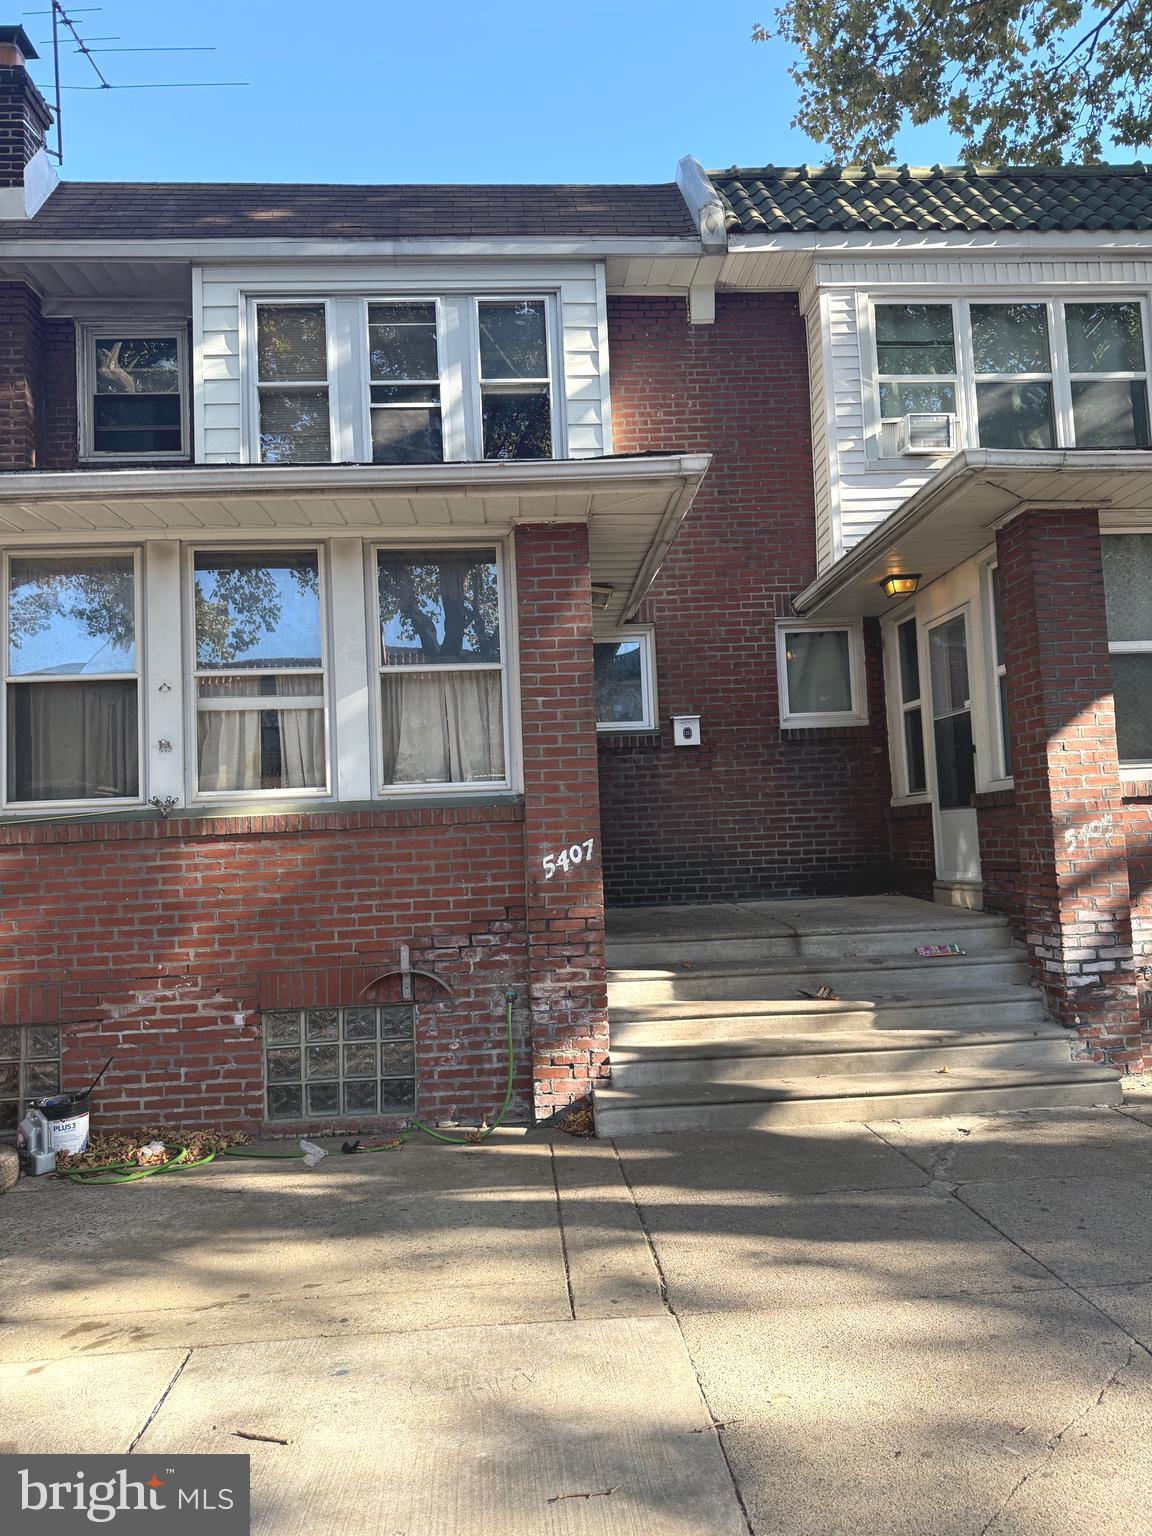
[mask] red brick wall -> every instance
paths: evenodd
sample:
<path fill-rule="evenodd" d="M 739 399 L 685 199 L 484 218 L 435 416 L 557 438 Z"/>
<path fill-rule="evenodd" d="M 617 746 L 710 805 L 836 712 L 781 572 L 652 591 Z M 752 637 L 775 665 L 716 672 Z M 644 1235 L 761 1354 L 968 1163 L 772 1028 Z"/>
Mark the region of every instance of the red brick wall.
<path fill-rule="evenodd" d="M 0 471 L 37 466 L 37 437 L 43 387 L 42 370 L 42 318 L 40 297 L 35 290 L 22 283 L 0 283 Z"/>
<path fill-rule="evenodd" d="M 894 888 L 904 894 L 923 899 L 932 900 L 935 875 L 935 854 L 932 806 L 927 803 L 891 806 L 887 813 L 894 868 Z"/>
<path fill-rule="evenodd" d="M 47 317 L 43 323 L 43 366 L 44 386 L 39 438 L 42 467 L 54 469 L 74 469 L 79 462 L 77 384 L 77 361 L 75 325 L 71 319 Z"/>
<path fill-rule="evenodd" d="M 1023 940 L 1025 932 L 1024 897 L 1021 880 L 1014 790 L 1007 789 L 976 794 L 973 803 L 976 808 L 984 910 L 1008 917 L 1016 939 Z"/>
<path fill-rule="evenodd" d="M 889 886 L 893 874 L 884 811 L 890 792 L 877 635 L 870 636 L 869 697 L 873 724 L 853 729 L 780 731 L 774 638 L 776 620 L 815 573 L 815 536 L 806 344 L 796 297 L 788 294 L 719 294 L 715 325 L 690 325 L 681 299 L 609 298 L 614 451 L 711 451 L 713 467 L 639 617 L 655 623 L 661 726 L 658 740 L 601 738 L 600 763 L 606 894 L 611 902 L 696 900 L 868 890 Z M 700 712 L 703 746 L 691 750 L 672 747 L 669 714 Z"/>

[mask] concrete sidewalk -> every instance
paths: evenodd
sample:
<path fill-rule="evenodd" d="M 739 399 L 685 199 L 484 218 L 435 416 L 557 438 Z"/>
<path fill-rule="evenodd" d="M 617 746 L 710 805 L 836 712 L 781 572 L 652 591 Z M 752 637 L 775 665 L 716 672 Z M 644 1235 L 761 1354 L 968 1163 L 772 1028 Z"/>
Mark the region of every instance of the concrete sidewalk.
<path fill-rule="evenodd" d="M 511 1132 L 470 1150 L 424 1145 L 357 1159 L 329 1158 L 312 1174 L 296 1164 L 225 1162 L 116 1189 L 26 1180 L 0 1203 L 0 1389 L 2 1450 L 241 1451 L 252 1454 L 254 1532 L 277 1536 L 528 1536 L 537 1532 L 597 1536 L 859 1536 L 1118 1536 L 1147 1528 L 1152 1507 L 1152 1105 L 1086 1110 L 599 1143 Z"/>

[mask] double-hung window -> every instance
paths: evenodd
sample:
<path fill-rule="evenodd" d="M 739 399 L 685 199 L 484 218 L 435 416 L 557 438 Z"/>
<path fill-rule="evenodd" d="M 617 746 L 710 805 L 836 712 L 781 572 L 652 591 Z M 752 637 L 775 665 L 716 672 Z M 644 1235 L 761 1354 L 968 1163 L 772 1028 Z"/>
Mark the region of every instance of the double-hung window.
<path fill-rule="evenodd" d="M 552 455 L 551 403 L 547 311 L 543 300 L 478 301 L 479 359 L 479 385 L 481 405 L 483 457 L 487 459 L 542 459 Z"/>
<path fill-rule="evenodd" d="M 502 585 L 496 550 L 444 548 L 412 551 L 377 550 L 375 568 L 378 617 L 380 783 L 385 792 L 411 786 L 500 786 L 508 783 Z"/>
<path fill-rule="evenodd" d="M 597 726 L 599 731 L 639 731 L 656 729 L 656 721 L 653 634 L 651 628 L 628 628 L 614 635 L 597 637 L 593 646 Z"/>
<path fill-rule="evenodd" d="M 320 561 L 316 549 L 242 551 L 216 550 L 195 551 L 192 570 L 196 764 L 196 786 L 201 795 L 246 791 L 324 791 L 328 782 Z"/>
<path fill-rule="evenodd" d="M 275 464 L 332 462 L 333 452 L 328 353 L 327 305 L 323 302 L 294 303 L 261 301 L 256 307 L 256 352 L 259 454 L 260 461 Z"/>
<path fill-rule="evenodd" d="M 1011 750 L 1008 723 L 1006 671 L 998 566 L 992 564 L 987 571 L 988 608 L 991 634 L 992 686 L 992 711 L 994 723 L 996 777 L 1009 778 L 1012 774 Z"/>
<path fill-rule="evenodd" d="M 927 786 L 923 718 L 923 705 L 916 620 L 911 616 L 896 626 L 896 661 L 898 672 L 900 714 L 901 718 L 902 776 L 901 792 L 907 796 L 924 792 Z"/>
<path fill-rule="evenodd" d="M 1000 449 L 1094 448 L 1101 449 L 1143 448 L 1150 445 L 1147 358 L 1143 304 L 1135 300 L 1067 301 L 1043 298 L 1014 302 L 966 301 L 923 303 L 875 303 L 874 314 L 881 458 L 896 451 L 894 420 L 909 412 L 946 412 L 958 415 L 960 445 Z"/>
<path fill-rule="evenodd" d="M 88 459 L 177 459 L 187 457 L 185 330 L 181 325 L 160 329 L 128 323 L 124 328 L 81 326 L 78 333 L 82 395 L 80 427 L 81 457 Z"/>
<path fill-rule="evenodd" d="M 1152 768 L 1152 534 L 1104 534 L 1101 541 L 1104 569 L 1107 624 L 1115 705 L 1118 756 L 1122 765 L 1144 769 Z"/>
<path fill-rule="evenodd" d="M 5 798 L 8 804 L 133 801 L 140 796 L 138 629 L 139 587 L 135 552 L 12 555 L 8 559 L 5 586 Z"/>
<path fill-rule="evenodd" d="M 372 461 L 376 463 L 432 463 L 444 460 L 438 312 L 436 302 L 393 302 L 368 305 Z"/>

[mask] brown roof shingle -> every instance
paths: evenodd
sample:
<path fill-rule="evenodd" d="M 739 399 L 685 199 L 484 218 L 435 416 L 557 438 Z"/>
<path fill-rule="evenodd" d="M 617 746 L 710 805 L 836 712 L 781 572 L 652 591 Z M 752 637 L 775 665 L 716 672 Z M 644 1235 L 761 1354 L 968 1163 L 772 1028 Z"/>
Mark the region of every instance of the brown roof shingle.
<path fill-rule="evenodd" d="M 676 184 L 575 186 L 557 185 L 296 185 L 261 184 L 62 182 L 31 221 L 0 221 L 0 239 L 295 238 L 321 240 L 380 240 L 418 238 L 692 238 L 696 230 Z"/>

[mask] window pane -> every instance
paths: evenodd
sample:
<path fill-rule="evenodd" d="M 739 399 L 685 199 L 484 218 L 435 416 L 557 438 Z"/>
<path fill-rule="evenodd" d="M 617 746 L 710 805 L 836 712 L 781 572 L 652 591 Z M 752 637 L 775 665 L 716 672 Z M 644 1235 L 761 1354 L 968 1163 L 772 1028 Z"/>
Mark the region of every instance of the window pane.
<path fill-rule="evenodd" d="M 1000 720 L 1000 736 L 1002 771 L 1005 776 L 1010 776 L 1012 772 L 1011 747 L 1008 726 L 1007 689 L 1005 675 L 1000 675 L 997 681 L 998 685 Z"/>
<path fill-rule="evenodd" d="M 328 390 L 324 388 L 315 390 L 260 390 L 260 456 L 263 463 L 313 463 L 330 461 L 332 454 Z"/>
<path fill-rule="evenodd" d="M 1069 353 L 1069 365 L 1072 372 L 1143 372 L 1145 367 L 1140 308 L 1137 303 L 1068 303 L 1064 310 Z"/>
<path fill-rule="evenodd" d="M 902 702 L 909 702 L 920 697 L 919 665 L 916 625 L 914 618 L 900 624 L 897 630 L 901 695 Z"/>
<path fill-rule="evenodd" d="M 1004 658 L 1003 633 L 1000 600 L 999 574 L 998 567 L 992 567 L 990 574 L 990 583 L 992 602 L 992 611 L 995 660 L 997 665 L 1003 664 Z"/>
<path fill-rule="evenodd" d="M 908 793 L 918 793 L 926 788 L 925 748 L 924 744 L 922 711 L 919 707 L 907 711 L 904 716 L 905 754 L 907 782 L 906 789 Z"/>
<path fill-rule="evenodd" d="M 378 552 L 378 581 L 383 665 L 389 666 L 460 661 L 496 661 L 500 660 L 499 593 L 495 555 L 490 551 L 463 550 L 456 552 L 416 552 L 398 556 Z"/>
<path fill-rule="evenodd" d="M 369 306 L 370 375 L 372 380 L 438 380 L 439 374 L 435 304 Z"/>
<path fill-rule="evenodd" d="M 119 453 L 165 453 L 182 451 L 181 403 L 179 396 L 167 394 L 137 395 L 98 395 L 93 402 L 93 448 L 96 452 Z"/>
<path fill-rule="evenodd" d="M 907 412 L 943 412 L 955 414 L 956 408 L 956 390 L 953 382 L 936 384 L 904 384 L 882 383 L 878 386 L 882 417 L 886 419 L 903 417 Z"/>
<path fill-rule="evenodd" d="M 133 681 L 13 683 L 8 686 L 8 798 L 17 801 L 46 801 L 80 799 L 135 798 L 139 795 L 137 684 Z"/>
<path fill-rule="evenodd" d="M 410 408 L 374 408 L 371 413 L 373 463 L 439 463 L 444 459 L 440 406 L 423 406 Z"/>
<path fill-rule="evenodd" d="M 387 784 L 432 784 L 503 781 L 505 774 L 501 674 L 496 670 L 390 673 L 381 675 L 383 782 Z"/>
<path fill-rule="evenodd" d="M 1152 762 L 1152 654 L 1113 654 L 1111 659 L 1115 704 L 1118 757 L 1123 762 Z"/>
<path fill-rule="evenodd" d="M 96 372 L 95 386 L 97 395 L 179 394 L 180 378 L 178 345 L 175 337 L 125 339 L 99 338 L 94 341 Z"/>
<path fill-rule="evenodd" d="M 134 563 L 131 555 L 80 557 L 12 557 L 9 567 L 9 673 L 18 676 L 37 674 L 129 673 L 135 671 L 135 608 Z"/>
<path fill-rule="evenodd" d="M 548 377 L 548 364 L 545 305 L 542 300 L 478 304 L 479 318 L 481 375 L 486 380 L 517 379 L 544 379 Z"/>
<path fill-rule="evenodd" d="M 491 389 L 485 386 L 482 406 L 484 458 L 490 459 L 518 460 L 549 458 L 552 452 L 550 396 L 548 388 Z"/>
<path fill-rule="evenodd" d="M 979 374 L 1047 373 L 1051 369 L 1046 306 L 1041 304 L 979 305 L 973 304 L 970 308 L 972 338 L 975 370 Z"/>
<path fill-rule="evenodd" d="M 194 562 L 194 590 L 197 667 L 203 669 L 320 667 L 321 663 L 321 632 L 318 559 L 315 550 L 266 553 L 198 551 Z"/>
<path fill-rule="evenodd" d="M 1109 640 L 1115 642 L 1152 641 L 1152 535 L 1124 534 L 1101 537 L 1101 546 L 1105 586 L 1107 627 Z"/>
<path fill-rule="evenodd" d="M 1149 438 L 1146 384 L 1142 381 L 1081 381 L 1071 382 L 1076 446 L 1083 448 L 1148 448 Z"/>
<path fill-rule="evenodd" d="M 971 712 L 965 711 L 934 721 L 938 802 L 941 809 L 969 807 L 975 788 L 975 766 Z"/>
<path fill-rule="evenodd" d="M 813 631 L 790 632 L 785 636 L 788 713 L 792 715 L 806 714 L 849 713 L 852 708 L 849 635 L 845 630 L 823 632 Z"/>
<path fill-rule="evenodd" d="M 198 781 L 201 791 L 212 792 L 325 787 L 327 781 L 325 748 L 324 711 L 322 707 L 290 708 L 275 702 L 292 696 L 313 699 L 322 697 L 323 680 L 320 674 L 294 674 L 277 678 L 213 677 L 198 680 L 198 697 L 201 702 L 235 698 L 239 708 L 199 708 L 197 717 Z M 255 694 L 264 694 L 263 684 L 269 684 L 269 707 L 241 707 Z"/>
<path fill-rule="evenodd" d="M 969 704 L 966 638 L 966 624 L 963 616 L 958 616 L 932 629 L 929 633 L 929 648 L 933 711 L 936 716 L 967 709 Z"/>
<path fill-rule="evenodd" d="M 951 306 L 944 305 L 907 304 L 903 305 L 881 304 L 875 307 L 876 335 L 879 373 L 899 375 L 949 374 L 955 372 L 955 355 Z"/>
<path fill-rule="evenodd" d="M 978 383 L 976 387 L 980 445 L 993 448 L 1046 448 L 1054 445 L 1051 385 L 1046 383 Z"/>
<path fill-rule="evenodd" d="M 643 653 L 644 642 L 638 639 L 624 641 L 602 642 L 594 644 L 594 663 L 597 722 L 606 724 L 639 723 L 644 722 Z"/>
<path fill-rule="evenodd" d="M 309 306 L 301 305 L 279 306 L 260 305 L 258 309 L 258 377 L 263 382 L 319 382 L 327 379 L 327 362 L 325 310 L 323 305 Z"/>

